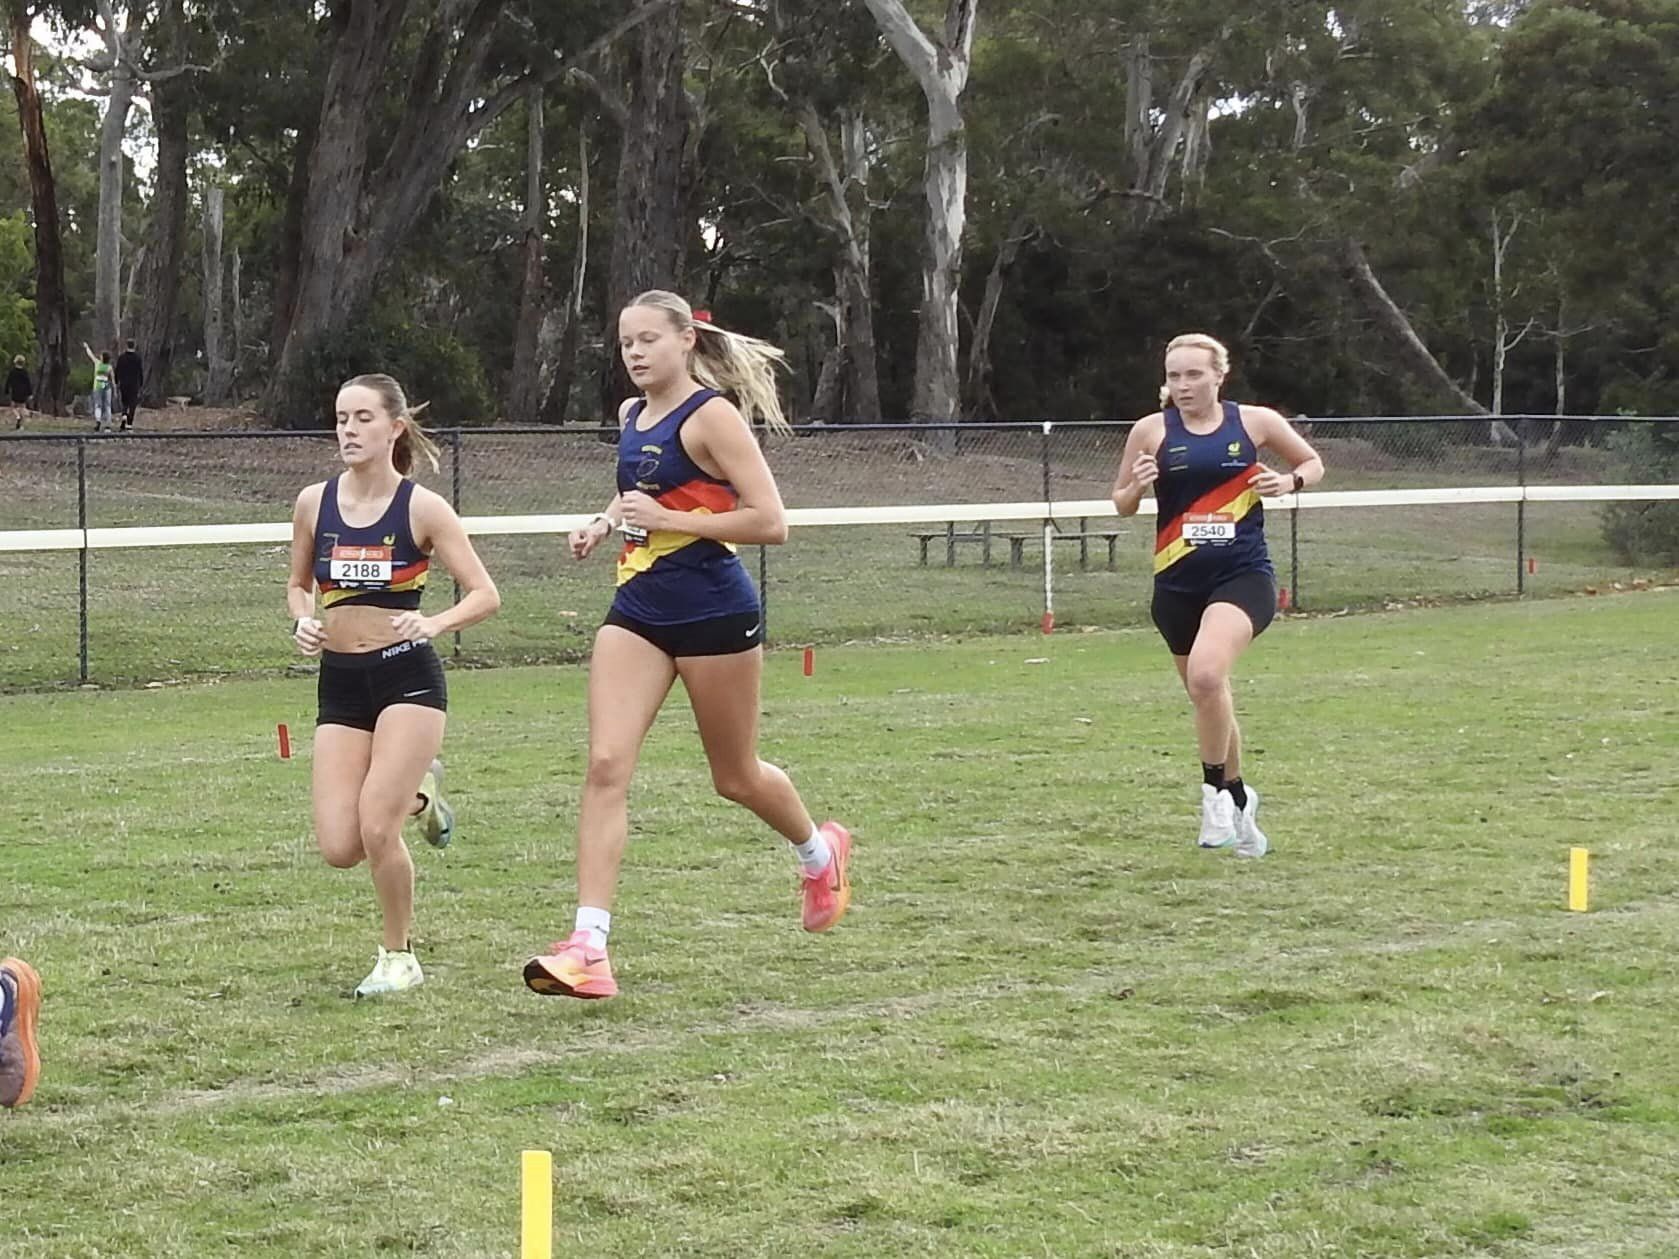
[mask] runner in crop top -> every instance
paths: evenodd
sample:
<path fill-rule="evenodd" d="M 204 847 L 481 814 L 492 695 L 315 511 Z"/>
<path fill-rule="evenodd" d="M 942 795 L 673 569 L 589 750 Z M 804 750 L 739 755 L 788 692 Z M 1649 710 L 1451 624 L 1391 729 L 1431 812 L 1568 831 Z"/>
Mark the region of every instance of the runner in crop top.
<path fill-rule="evenodd" d="M 336 402 L 336 430 L 344 472 L 301 491 L 294 512 L 288 599 L 294 637 L 302 654 L 320 657 L 317 727 L 313 752 L 313 808 L 317 843 L 328 864 L 346 869 L 367 858 L 384 920 L 375 968 L 355 990 L 358 997 L 410 989 L 424 979 L 410 945 L 414 873 L 401 832 L 405 818 L 415 816 L 428 843 L 444 848 L 453 836 L 454 817 L 438 791 L 447 698 L 442 664 L 430 640 L 484 620 L 499 607 L 499 594 L 448 501 L 409 479 L 418 452 L 437 467 L 436 448 L 420 428 L 399 384 L 387 375 L 356 376 L 341 387 Z M 432 617 L 419 609 L 434 553 L 464 592 L 458 604 Z"/>

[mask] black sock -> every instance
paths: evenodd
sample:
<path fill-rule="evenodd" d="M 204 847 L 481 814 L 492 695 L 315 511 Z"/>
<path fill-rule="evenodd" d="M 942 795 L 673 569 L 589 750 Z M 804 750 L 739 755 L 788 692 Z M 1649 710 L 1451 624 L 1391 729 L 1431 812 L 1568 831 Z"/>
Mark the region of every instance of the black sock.
<path fill-rule="evenodd" d="M 1202 762 L 1204 783 L 1213 786 L 1217 791 L 1225 786 L 1225 767 L 1224 763 L 1214 764 Z"/>
<path fill-rule="evenodd" d="M 1234 802 L 1238 809 L 1245 809 L 1248 799 L 1243 780 L 1239 777 L 1225 783 L 1223 787 L 1231 793 Z"/>

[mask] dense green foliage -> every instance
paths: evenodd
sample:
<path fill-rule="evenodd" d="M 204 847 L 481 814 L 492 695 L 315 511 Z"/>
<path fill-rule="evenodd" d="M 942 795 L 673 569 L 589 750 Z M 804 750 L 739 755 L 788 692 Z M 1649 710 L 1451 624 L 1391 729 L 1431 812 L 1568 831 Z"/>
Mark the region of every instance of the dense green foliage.
<path fill-rule="evenodd" d="M 1414 1 L 1340 4 L 981 0 L 971 80 L 962 100 L 969 156 L 962 329 L 965 366 L 989 279 L 1000 285 L 985 389 L 970 389 L 964 413 L 1022 418 L 1132 415 L 1150 406 L 1163 340 L 1190 327 L 1215 332 L 1237 351 L 1236 391 L 1313 415 L 1457 409 L 1396 350 L 1392 328 L 1348 279 L 1344 248 L 1350 236 L 1445 375 L 1484 406 L 1492 401 L 1501 326 L 1508 353 L 1501 380 L 1504 411 L 1671 411 L 1679 406 L 1679 337 L 1664 318 L 1679 290 L 1679 264 L 1664 237 L 1679 205 L 1679 0 Z M 838 144 L 839 118 L 862 118 L 867 150 L 870 276 L 883 412 L 905 415 L 914 374 L 921 271 L 925 102 L 861 3 L 681 4 L 688 107 L 677 285 L 727 321 L 787 346 L 795 411 L 807 407 L 834 337 L 836 233 L 824 210 L 821 173 L 793 103 L 808 101 Z M 176 393 L 204 386 L 200 219 L 206 186 L 228 188 L 225 249 L 242 255 L 240 387 L 286 423 L 311 423 L 315 385 L 272 378 L 285 330 L 275 311 L 298 250 L 286 218 L 314 145 L 333 56 L 370 0 L 305 7 L 265 0 L 182 0 L 192 133 L 189 223 L 177 293 Z M 478 63 L 481 102 L 530 75 L 545 76 L 545 306 L 563 307 L 579 243 L 580 145 L 590 153 L 589 230 L 579 338 L 545 337 L 539 358 L 546 381 L 563 353 L 576 361 L 567 417 L 598 415 L 621 115 L 633 106 L 633 32 L 596 46 L 625 8 L 599 0 L 485 0 L 451 7 L 382 4 L 400 19 L 366 107 L 367 214 L 398 193 L 397 172 L 382 167 L 480 19 L 495 24 Z M 398 239 L 362 307 L 377 312 L 293 362 L 305 377 L 378 358 L 463 421 L 504 417 L 522 270 L 527 111 L 521 98 L 463 142 Z M 68 53 L 88 39 L 90 6 L 63 1 L 36 5 L 54 35 L 38 59 L 61 210 L 73 343 L 89 330 L 96 243 L 99 72 Z M 148 237 L 157 141 L 143 100 L 128 118 L 125 268 Z M 9 233 L 0 244 L 0 352 L 30 350 Z M 29 205 L 18 130 L 0 131 L 0 206 Z M 168 60 L 150 26 L 130 31 L 153 67 Z M 907 6 L 930 34 L 941 29 L 940 5 Z M 438 112 L 420 149 L 447 144 Z M 1505 237 L 1502 281 L 1492 278 L 1497 235 Z M 1174 110 L 1191 123 L 1167 139 Z"/>

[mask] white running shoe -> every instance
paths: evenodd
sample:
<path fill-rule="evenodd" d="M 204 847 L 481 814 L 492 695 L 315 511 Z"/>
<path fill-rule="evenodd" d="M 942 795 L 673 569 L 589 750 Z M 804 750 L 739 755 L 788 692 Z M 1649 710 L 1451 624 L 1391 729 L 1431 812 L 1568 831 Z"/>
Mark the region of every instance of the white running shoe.
<path fill-rule="evenodd" d="M 433 759 L 417 792 L 428 801 L 416 818 L 427 844 L 440 849 L 448 847 L 453 837 L 455 820 L 453 812 L 440 793 L 444 770 L 441 759 Z"/>
<path fill-rule="evenodd" d="M 1220 849 L 1232 845 L 1238 839 L 1237 830 L 1236 811 L 1233 799 L 1227 790 L 1216 789 L 1209 784 L 1202 783 L 1202 818 L 1198 843 L 1201 848 Z"/>
<path fill-rule="evenodd" d="M 1234 850 L 1238 857 L 1258 858 L 1267 854 L 1269 848 L 1268 839 L 1256 822 L 1260 801 L 1259 793 L 1250 786 L 1246 786 L 1247 804 L 1235 814 L 1237 838 Z"/>
<path fill-rule="evenodd" d="M 380 945 L 375 967 L 354 991 L 358 998 L 402 991 L 418 986 L 424 981 L 424 975 L 412 951 L 389 951 Z"/>

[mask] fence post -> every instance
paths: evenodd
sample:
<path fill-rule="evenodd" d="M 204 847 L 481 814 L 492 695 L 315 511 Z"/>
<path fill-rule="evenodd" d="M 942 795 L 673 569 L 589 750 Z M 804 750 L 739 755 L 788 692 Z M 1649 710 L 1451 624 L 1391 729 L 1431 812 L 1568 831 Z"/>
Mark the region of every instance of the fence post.
<path fill-rule="evenodd" d="M 1518 597 L 1522 597 L 1525 593 L 1524 559 L 1525 545 L 1525 440 L 1522 430 L 1523 426 L 1519 425 L 1516 430 L 1518 443 L 1517 457 L 1518 486 L 1521 491 L 1517 503 L 1516 536 L 1516 568 Z"/>
<path fill-rule="evenodd" d="M 1291 608 L 1299 609 L 1303 607 L 1299 585 L 1299 568 L 1298 523 L 1301 512 L 1299 491 L 1294 494 L 1295 503 L 1290 513 L 1290 582 L 1289 591 Z"/>
<path fill-rule="evenodd" d="M 1051 479 L 1050 440 L 1052 422 L 1045 420 L 1042 424 L 1040 446 L 1045 516 L 1043 527 L 1044 606 L 1041 621 L 1042 632 L 1047 634 L 1053 632 L 1054 622 L 1053 581 L 1053 540 L 1055 526 Z"/>
<path fill-rule="evenodd" d="M 452 490 L 451 503 L 457 515 L 461 515 L 462 492 L 461 431 L 458 426 L 450 431 Z M 461 630 L 456 630 L 453 635 L 453 656 L 459 657 L 461 645 Z M 453 583 L 453 595 L 455 602 L 459 602 L 461 594 L 458 578 Z"/>
<path fill-rule="evenodd" d="M 86 437 L 78 437 L 76 441 L 78 502 L 77 511 L 78 528 L 82 535 L 79 554 L 79 681 L 85 684 L 89 678 L 89 630 L 88 575 L 89 555 L 87 535 Z"/>

